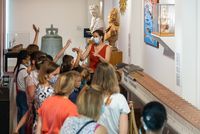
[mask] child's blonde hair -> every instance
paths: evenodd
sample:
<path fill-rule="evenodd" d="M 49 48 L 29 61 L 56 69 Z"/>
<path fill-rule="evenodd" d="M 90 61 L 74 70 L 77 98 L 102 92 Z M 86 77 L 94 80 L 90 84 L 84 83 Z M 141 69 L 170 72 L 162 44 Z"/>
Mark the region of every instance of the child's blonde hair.
<path fill-rule="evenodd" d="M 60 75 L 58 78 L 54 88 L 55 88 L 55 94 L 58 95 L 62 96 L 69 95 L 70 95 L 72 91 L 75 87 L 75 81 L 76 77 L 80 75 L 78 72 L 74 71 L 71 71 L 61 74 Z"/>
<path fill-rule="evenodd" d="M 100 86 L 94 85 L 90 87 L 89 86 L 85 86 L 83 90 L 81 91 L 79 95 L 76 103 L 77 105 L 79 114 L 86 116 L 93 119 L 97 121 L 99 118 L 101 110 L 101 106 L 103 105 L 103 99 L 102 90 Z"/>
<path fill-rule="evenodd" d="M 96 69 L 93 77 L 92 84 L 98 85 L 102 87 L 104 92 L 104 93 L 108 93 L 111 94 L 119 92 L 119 87 L 118 80 L 116 75 L 115 70 L 111 64 L 107 63 L 99 63 L 99 64 Z"/>

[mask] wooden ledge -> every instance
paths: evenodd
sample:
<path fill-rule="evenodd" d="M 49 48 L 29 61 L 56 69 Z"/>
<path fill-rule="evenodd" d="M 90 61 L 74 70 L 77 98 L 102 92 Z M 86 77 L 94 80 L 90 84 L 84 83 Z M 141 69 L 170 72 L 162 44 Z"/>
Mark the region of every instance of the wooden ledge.
<path fill-rule="evenodd" d="M 189 103 L 182 98 L 177 95 L 161 84 L 157 81 L 150 77 L 150 76 L 143 72 L 135 72 L 130 74 L 136 81 L 151 93 L 159 100 L 166 105 L 176 113 L 182 117 L 184 119 L 190 123 L 195 127 L 199 129 L 200 129 L 200 110 L 199 110 Z"/>

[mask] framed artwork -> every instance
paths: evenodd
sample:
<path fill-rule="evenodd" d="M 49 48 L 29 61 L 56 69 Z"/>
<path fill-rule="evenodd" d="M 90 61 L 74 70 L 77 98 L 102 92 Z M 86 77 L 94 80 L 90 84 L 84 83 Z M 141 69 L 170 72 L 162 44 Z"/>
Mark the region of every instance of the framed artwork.
<path fill-rule="evenodd" d="M 152 33 L 153 29 L 153 12 L 156 10 L 153 8 L 156 8 L 156 4 L 158 3 L 158 0 L 144 0 L 144 42 L 147 44 L 157 48 L 159 47 L 159 45 L 158 41 L 154 39 L 151 33 Z"/>

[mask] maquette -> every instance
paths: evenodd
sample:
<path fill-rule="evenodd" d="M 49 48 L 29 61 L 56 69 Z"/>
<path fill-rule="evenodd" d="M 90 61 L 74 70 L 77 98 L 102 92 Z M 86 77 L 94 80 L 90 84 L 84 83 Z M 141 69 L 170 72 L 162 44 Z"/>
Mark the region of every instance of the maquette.
<path fill-rule="evenodd" d="M 114 51 L 114 49 L 117 50 L 116 45 L 117 44 L 115 44 L 118 38 L 118 33 L 120 24 L 119 21 L 119 14 L 118 9 L 114 8 L 113 8 L 110 13 L 108 17 L 108 22 L 109 24 L 107 28 L 105 33 L 104 40 L 109 42 L 109 46 L 110 44 L 113 48 Z"/>
<path fill-rule="evenodd" d="M 92 16 L 90 28 L 91 33 L 92 33 L 96 30 L 100 30 L 98 29 L 103 30 L 104 28 L 104 23 L 101 17 L 100 18 L 100 13 L 98 5 L 90 5 L 89 8 L 90 13 Z"/>
<path fill-rule="evenodd" d="M 153 33 L 158 35 L 161 36 L 174 36 L 175 28 L 175 8 L 174 4 L 158 4 L 156 5 L 157 11 L 157 13 L 155 14 L 153 14 L 153 23 L 155 26 L 153 28 Z"/>

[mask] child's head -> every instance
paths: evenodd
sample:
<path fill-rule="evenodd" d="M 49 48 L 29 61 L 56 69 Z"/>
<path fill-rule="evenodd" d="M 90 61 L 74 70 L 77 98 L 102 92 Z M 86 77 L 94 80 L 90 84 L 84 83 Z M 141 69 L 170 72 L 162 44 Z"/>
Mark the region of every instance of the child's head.
<path fill-rule="evenodd" d="M 84 79 L 88 81 L 90 80 L 90 73 L 88 68 L 83 67 L 79 67 L 77 70 L 80 74 L 83 80 Z"/>
<path fill-rule="evenodd" d="M 15 67 L 14 71 L 19 68 L 20 64 L 24 64 L 24 65 L 28 66 L 30 62 L 30 57 L 27 51 L 28 50 L 21 50 L 18 54 L 17 59 L 17 63 Z"/>
<path fill-rule="evenodd" d="M 39 51 L 39 47 L 37 45 L 33 44 L 29 44 L 27 48 L 26 49 L 29 55 L 30 53 L 30 56 L 33 52 L 38 51 Z"/>
<path fill-rule="evenodd" d="M 47 54 L 46 53 L 47 60 L 52 61 L 53 61 L 53 57 L 51 55 Z"/>
<path fill-rule="evenodd" d="M 33 66 L 37 65 L 35 64 L 42 59 L 46 59 L 46 55 L 41 51 L 37 51 L 33 52 L 30 56 L 31 64 Z"/>
<path fill-rule="evenodd" d="M 76 81 L 77 72 L 75 71 L 71 71 L 67 72 L 60 74 L 55 85 L 55 91 L 56 95 L 64 96 L 69 95 L 71 94 L 75 87 L 75 82 L 76 84 L 75 79 Z"/>
<path fill-rule="evenodd" d="M 44 62 L 41 66 L 39 73 L 38 78 L 40 84 L 44 84 L 48 82 L 50 82 L 52 77 L 57 75 L 57 73 L 56 73 L 59 67 L 56 63 L 47 61 L 44 61 Z"/>
<path fill-rule="evenodd" d="M 101 108 L 103 104 L 103 96 L 101 91 L 102 91 L 101 87 L 96 85 L 91 86 L 93 87 L 86 87 L 81 91 L 79 95 L 76 103 L 77 105 L 79 114 L 80 114 L 93 119 L 97 121 L 99 118 L 101 110 Z"/>
<path fill-rule="evenodd" d="M 35 66 L 36 70 L 38 70 L 39 71 L 44 62 L 48 61 L 46 55 L 46 54 L 39 56 L 35 61 Z"/>
<path fill-rule="evenodd" d="M 155 132 L 158 131 L 162 130 L 163 127 L 167 119 L 167 115 L 165 107 L 160 103 L 155 101 L 154 101 L 152 102 L 151 102 L 145 105 L 142 113 L 142 119 L 141 119 L 145 130 L 148 131 L 148 130 L 151 131 Z"/>
<path fill-rule="evenodd" d="M 79 88 L 81 84 L 82 78 L 80 73 L 76 71 L 72 71 L 74 72 L 75 82 L 75 88 Z"/>
<path fill-rule="evenodd" d="M 71 70 L 73 66 L 74 62 L 74 57 L 70 55 L 64 55 L 64 56 L 62 60 L 61 69 L 61 73 L 63 73 Z"/>
<path fill-rule="evenodd" d="M 119 92 L 119 87 L 118 80 L 116 75 L 115 70 L 111 64 L 107 63 L 99 63 L 99 64 L 96 69 L 93 77 L 92 84 L 98 85 L 102 87 L 104 91 L 104 93 L 108 93 L 111 94 Z"/>

